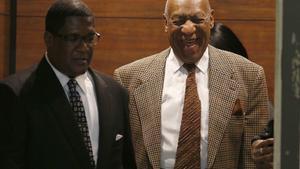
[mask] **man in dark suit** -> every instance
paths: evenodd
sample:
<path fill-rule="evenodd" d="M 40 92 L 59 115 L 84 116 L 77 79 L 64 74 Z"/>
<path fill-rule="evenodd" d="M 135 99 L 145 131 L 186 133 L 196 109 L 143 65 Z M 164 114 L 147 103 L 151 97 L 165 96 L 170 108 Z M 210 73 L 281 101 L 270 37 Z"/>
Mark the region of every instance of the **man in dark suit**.
<path fill-rule="evenodd" d="M 130 169 L 135 168 L 128 121 L 128 96 L 126 90 L 108 76 L 96 72 L 89 67 L 93 53 L 93 47 L 98 42 L 100 34 L 96 32 L 94 25 L 94 17 L 88 6 L 79 0 L 61 0 L 55 2 L 48 11 L 46 18 L 46 30 L 44 35 L 47 51 L 39 64 L 23 72 L 13 75 L 0 83 L 0 99 L 2 104 L 1 119 L 1 131 L 2 136 L 0 148 L 1 162 L 0 168 L 57 169 Z"/>

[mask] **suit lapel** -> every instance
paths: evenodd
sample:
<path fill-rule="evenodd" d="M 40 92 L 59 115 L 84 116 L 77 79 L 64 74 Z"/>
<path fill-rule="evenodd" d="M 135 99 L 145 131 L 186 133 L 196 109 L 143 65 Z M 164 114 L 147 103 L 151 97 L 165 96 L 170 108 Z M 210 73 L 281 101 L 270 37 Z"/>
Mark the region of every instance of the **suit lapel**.
<path fill-rule="evenodd" d="M 209 64 L 209 111 L 208 146 L 208 168 L 211 168 L 214 162 L 217 152 L 219 149 L 227 125 L 231 117 L 231 114 L 236 100 L 238 96 L 238 91 L 239 85 L 236 80 L 236 76 L 234 71 L 232 67 L 227 66 L 231 64 L 225 63 L 229 59 L 220 55 L 215 48 L 209 46 L 209 55 L 210 59 Z"/>
<path fill-rule="evenodd" d="M 147 71 L 141 73 L 139 77 L 141 84 L 134 92 L 134 97 L 136 102 L 137 108 L 141 123 L 143 135 L 143 139 L 145 143 L 146 150 L 151 164 L 152 164 L 153 168 L 159 168 L 160 154 L 161 144 L 160 146 L 161 138 L 161 106 L 162 94 L 164 78 L 164 70 L 166 58 L 170 50 L 168 49 L 155 56 L 157 57 L 148 65 Z"/>
<path fill-rule="evenodd" d="M 108 84 L 97 74 L 93 71 L 89 70 L 93 78 L 95 89 L 97 101 L 99 116 L 99 143 L 98 154 L 98 158 L 97 165 L 98 163 L 101 167 L 105 166 L 106 161 L 109 161 L 108 157 L 111 157 L 106 153 L 111 152 L 112 145 L 114 141 L 112 138 L 114 138 L 113 134 L 114 125 L 115 127 L 114 120 L 114 115 L 115 115 L 111 110 L 111 95 L 108 90 Z"/>
<path fill-rule="evenodd" d="M 89 160 L 88 153 L 85 148 L 84 144 L 83 139 L 80 134 L 77 124 L 74 119 L 74 116 L 67 98 L 63 89 L 59 81 L 50 66 L 47 62 L 45 58 L 43 58 L 37 70 L 37 81 L 36 85 L 37 91 L 40 91 L 41 96 L 43 104 L 45 107 L 45 111 L 50 111 L 48 112 L 53 114 L 60 128 L 63 132 L 67 141 L 68 141 L 71 146 L 80 166 L 89 166 Z"/>

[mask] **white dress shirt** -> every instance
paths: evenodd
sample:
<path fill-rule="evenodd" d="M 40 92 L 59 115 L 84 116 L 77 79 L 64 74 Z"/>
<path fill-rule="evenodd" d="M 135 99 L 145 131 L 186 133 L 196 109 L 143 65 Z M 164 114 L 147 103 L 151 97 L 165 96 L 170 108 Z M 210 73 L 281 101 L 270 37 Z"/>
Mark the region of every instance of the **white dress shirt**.
<path fill-rule="evenodd" d="M 79 93 L 81 97 L 85 111 L 89 132 L 90 137 L 92 146 L 93 153 L 93 157 L 95 161 L 96 164 L 97 162 L 98 149 L 99 131 L 98 109 L 97 105 L 95 92 L 94 88 L 94 84 L 91 76 L 88 72 L 88 71 L 83 74 L 76 77 L 75 80 L 77 81 L 78 85 L 76 89 Z M 53 66 L 48 58 L 47 53 L 45 55 L 47 61 L 55 73 L 60 82 L 68 99 L 69 99 L 69 88 L 67 84 L 70 79 L 70 78 L 58 70 Z"/>
<path fill-rule="evenodd" d="M 181 121 L 184 102 L 185 90 L 186 84 L 186 80 L 188 73 L 183 66 L 183 62 L 176 57 L 172 49 L 166 61 L 165 73 L 163 91 L 162 97 L 161 118 L 161 132 L 162 136 L 161 141 L 161 160 L 160 164 L 162 169 L 172 169 L 174 168 Z M 201 159 L 201 169 L 206 169 L 207 167 L 208 124 L 209 99 L 208 78 L 208 67 L 209 61 L 208 48 L 207 48 L 201 59 L 195 64 L 197 68 L 196 71 L 196 77 L 197 89 L 201 104 L 201 153 L 200 151 Z"/>

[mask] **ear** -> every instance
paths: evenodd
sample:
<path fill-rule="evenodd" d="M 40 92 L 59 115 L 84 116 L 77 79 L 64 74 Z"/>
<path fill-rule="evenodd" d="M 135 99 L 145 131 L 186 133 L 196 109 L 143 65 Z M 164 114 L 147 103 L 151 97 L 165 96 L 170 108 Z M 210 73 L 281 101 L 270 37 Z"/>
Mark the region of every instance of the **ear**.
<path fill-rule="evenodd" d="M 211 30 L 214 26 L 214 22 L 213 20 L 210 24 L 210 28 Z"/>
<path fill-rule="evenodd" d="M 210 16 L 210 28 L 212 29 L 214 26 L 214 11 L 215 10 L 211 9 Z"/>
<path fill-rule="evenodd" d="M 44 33 L 44 41 L 46 45 L 47 49 L 53 45 L 54 41 L 54 37 L 50 32 L 46 31 Z"/>
<path fill-rule="evenodd" d="M 163 17 L 165 21 L 164 30 L 166 32 L 168 32 L 168 22 L 167 17 L 164 13 L 163 16 Z"/>
<path fill-rule="evenodd" d="M 167 34 L 168 30 L 168 26 L 166 24 L 164 27 L 164 30 Z"/>

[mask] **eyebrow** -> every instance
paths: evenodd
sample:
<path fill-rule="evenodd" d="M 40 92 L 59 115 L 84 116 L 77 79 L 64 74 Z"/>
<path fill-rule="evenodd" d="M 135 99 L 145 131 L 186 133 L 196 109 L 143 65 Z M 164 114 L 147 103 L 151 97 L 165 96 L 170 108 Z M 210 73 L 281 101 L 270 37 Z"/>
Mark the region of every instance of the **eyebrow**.
<path fill-rule="evenodd" d="M 195 18 L 195 17 L 199 18 L 203 18 L 203 19 L 209 16 L 209 14 L 204 15 L 200 13 L 196 13 L 196 14 L 190 16 L 188 15 L 184 15 L 176 14 L 170 17 L 170 19 L 174 19 L 187 18 Z"/>
<path fill-rule="evenodd" d="M 198 11 L 194 13 L 193 12 L 192 16 L 196 16 L 205 17 L 211 13 L 209 12 Z M 179 12 L 175 12 L 169 17 L 171 18 L 183 16 L 188 16 L 191 14 L 186 15 L 188 14 L 182 14 Z"/>
<path fill-rule="evenodd" d="M 81 36 L 80 32 L 74 31 L 75 32 L 71 32 L 65 33 L 68 35 L 77 35 Z M 90 31 L 88 32 L 84 35 L 83 36 L 91 35 L 96 33 L 96 31 Z"/>

